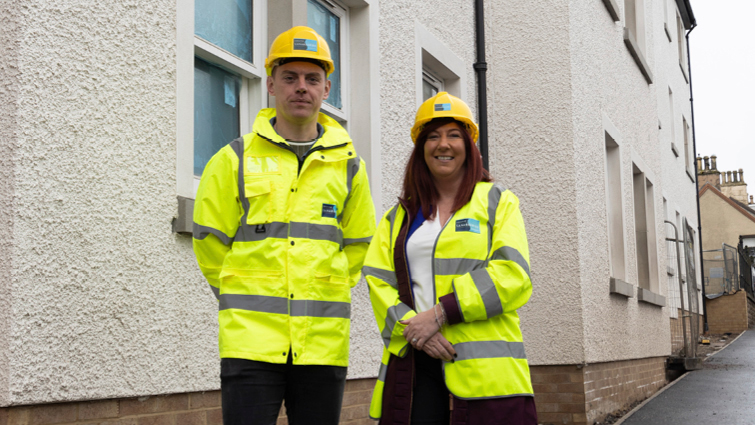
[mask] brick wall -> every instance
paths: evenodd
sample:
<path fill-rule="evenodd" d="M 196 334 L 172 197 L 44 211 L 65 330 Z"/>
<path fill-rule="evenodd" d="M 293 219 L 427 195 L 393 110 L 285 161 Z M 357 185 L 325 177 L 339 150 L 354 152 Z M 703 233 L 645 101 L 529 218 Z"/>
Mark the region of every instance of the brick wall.
<path fill-rule="evenodd" d="M 650 358 L 602 363 L 588 365 L 584 367 L 587 413 L 587 423 L 591 425 L 595 421 L 601 421 L 609 414 L 629 407 L 633 402 L 643 400 L 651 396 L 667 383 L 666 376 L 665 357 Z"/>
<path fill-rule="evenodd" d="M 665 365 L 665 357 L 619 361 L 585 365 L 547 366 L 532 366 L 531 371 L 539 422 L 544 425 L 590 425 L 597 421 L 601 421 L 609 414 L 629 407 L 633 402 L 645 399 L 657 391 L 666 384 Z"/>
<path fill-rule="evenodd" d="M 741 290 L 733 294 L 722 296 L 712 300 L 708 299 L 705 300 L 707 309 L 709 331 L 712 333 L 736 333 L 744 331 L 748 328 L 748 304 L 746 292 Z"/>
<path fill-rule="evenodd" d="M 222 425 L 221 396 L 219 391 L 212 392 L 177 394 L 161 396 L 52 404 L 0 408 L 0 425 L 182 425 Z M 368 418 L 368 410 L 375 379 L 347 380 L 344 397 L 341 420 L 341 425 L 374 425 L 374 421 Z M 283 408 L 277 425 L 288 425 Z"/>

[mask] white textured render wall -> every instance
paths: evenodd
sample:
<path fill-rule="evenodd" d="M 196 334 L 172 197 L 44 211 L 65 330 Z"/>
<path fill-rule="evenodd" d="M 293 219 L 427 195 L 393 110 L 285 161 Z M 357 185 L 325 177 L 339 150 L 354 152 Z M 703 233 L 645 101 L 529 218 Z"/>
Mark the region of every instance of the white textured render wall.
<path fill-rule="evenodd" d="M 21 29 L 18 3 L 7 3 L 0 10 L 0 406 L 8 405 L 9 396 L 9 375 L 10 367 L 9 346 L 11 327 L 11 311 L 13 275 L 13 266 L 12 249 L 14 241 L 13 230 L 15 203 L 15 179 L 14 158 L 19 145 L 17 116 L 19 88 L 18 71 L 18 42 Z"/>
<path fill-rule="evenodd" d="M 684 160 L 684 133 L 682 116 L 686 118 L 690 127 L 689 152 L 691 162 L 693 154 L 692 147 L 690 88 L 680 66 L 677 41 L 678 37 L 676 27 L 676 0 L 664 0 L 653 3 L 656 29 L 658 28 L 654 47 L 656 60 L 656 87 L 659 119 L 662 127 L 659 133 L 659 145 L 662 164 L 663 194 L 667 201 L 668 219 L 675 223 L 675 212 L 686 218 L 697 234 L 698 226 L 697 201 L 697 186 L 687 173 Z M 699 241 L 696 240 L 695 254 L 697 282 L 702 282 L 702 271 L 699 255 Z M 663 28 L 664 12 L 663 8 L 668 8 L 668 27 L 671 37 L 670 41 Z M 668 93 L 669 87 L 673 93 L 673 117 L 669 106 Z M 668 245 L 663 243 L 662 262 L 668 258 Z M 672 140 L 680 156 L 676 156 L 671 149 Z M 664 230 L 673 236 L 671 226 L 665 225 Z M 698 306 L 702 306 L 702 293 L 699 292 Z M 690 168 L 694 177 L 696 173 L 695 168 Z"/>
<path fill-rule="evenodd" d="M 16 32 L 10 36 L 18 66 L 18 90 L 12 178 L 13 243 L 9 258 L 0 260 L 13 266 L 10 273 L 3 273 L 3 286 L 12 275 L 12 301 L 10 313 L 10 347 L 1 351 L 9 357 L 9 390 L 3 404 L 22 404 L 195 391 L 217 388 L 216 303 L 196 269 L 189 238 L 171 233 L 171 221 L 176 213 L 176 138 L 175 1 L 102 1 L 66 0 L 57 2 L 24 0 L 14 3 Z"/>
<path fill-rule="evenodd" d="M 623 42 L 623 22 L 614 22 L 601 0 L 582 1 L 570 0 L 571 50 L 573 72 L 574 134 L 575 153 L 573 163 L 577 173 L 578 218 L 580 225 L 578 250 L 582 275 L 582 293 L 584 318 L 585 363 L 669 355 L 670 341 L 667 309 L 638 302 L 637 297 L 627 298 L 609 294 L 610 265 L 608 253 L 608 233 L 605 178 L 605 150 L 603 116 L 618 130 L 617 141 L 620 145 L 623 197 L 626 276 L 622 280 L 638 285 L 635 227 L 634 223 L 632 165 L 634 160 L 654 185 L 654 208 L 659 263 L 657 292 L 666 297 L 667 293 L 663 248 L 664 238 L 662 195 L 665 189 L 658 135 L 657 84 L 649 85 Z M 656 52 L 653 48 L 664 28 L 658 25 L 658 11 L 662 22 L 662 9 L 647 7 L 646 12 L 646 59 L 655 78 L 657 73 Z"/>
<path fill-rule="evenodd" d="M 486 1 L 486 25 L 488 76 L 490 168 L 495 178 L 519 197 L 528 235 L 533 286 L 533 295 L 529 303 L 519 310 L 528 358 L 532 365 L 581 363 L 583 359 L 583 316 L 580 288 L 583 278 L 580 274 L 577 246 L 579 227 L 577 212 L 576 174 L 571 158 L 575 155 L 572 122 L 572 97 L 568 9 L 568 1 L 536 2 L 507 1 Z"/>
<path fill-rule="evenodd" d="M 382 205 L 376 205 L 376 211 L 380 216 L 397 202 L 403 180 L 403 173 L 413 147 L 410 134 L 417 108 L 416 99 L 415 20 L 468 65 L 466 79 L 467 83 L 465 100 L 476 115 L 476 80 L 472 66 L 475 60 L 474 39 L 474 2 L 452 2 L 439 0 L 425 1 L 403 1 L 383 0 L 380 4 L 380 96 L 381 114 L 382 176 Z"/>

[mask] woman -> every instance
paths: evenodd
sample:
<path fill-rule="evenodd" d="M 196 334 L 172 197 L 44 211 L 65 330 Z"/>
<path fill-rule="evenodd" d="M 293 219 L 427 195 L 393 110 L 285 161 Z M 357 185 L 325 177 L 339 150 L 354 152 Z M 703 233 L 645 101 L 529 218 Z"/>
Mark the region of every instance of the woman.
<path fill-rule="evenodd" d="M 369 248 L 363 269 L 369 285 L 372 304 L 385 347 L 381 367 L 370 410 L 371 417 L 380 419 L 380 424 L 455 424 L 537 424 L 531 381 L 516 310 L 527 302 L 532 292 L 528 262 L 529 256 L 525 230 L 516 195 L 492 183 L 476 146 L 478 131 L 468 106 L 455 96 L 442 92 L 420 105 L 411 134 L 415 147 L 406 169 L 402 195 L 397 206 L 386 213 Z M 453 415 L 450 419 L 449 391 L 453 396 Z"/>

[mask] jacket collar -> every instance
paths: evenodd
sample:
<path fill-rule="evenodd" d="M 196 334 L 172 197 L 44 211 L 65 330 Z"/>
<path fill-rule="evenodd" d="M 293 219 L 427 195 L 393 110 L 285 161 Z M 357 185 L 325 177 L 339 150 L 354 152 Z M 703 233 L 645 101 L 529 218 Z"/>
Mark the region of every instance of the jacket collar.
<path fill-rule="evenodd" d="M 329 147 L 339 145 L 346 143 L 351 144 L 352 142 L 347 132 L 338 122 L 326 115 L 320 112 L 318 116 L 318 123 L 323 126 L 324 131 L 322 137 L 314 144 L 317 146 Z M 255 120 L 252 131 L 260 136 L 271 140 L 278 143 L 288 144 L 289 143 L 276 132 L 270 123 L 271 119 L 276 116 L 276 108 L 266 108 L 259 111 Z"/>

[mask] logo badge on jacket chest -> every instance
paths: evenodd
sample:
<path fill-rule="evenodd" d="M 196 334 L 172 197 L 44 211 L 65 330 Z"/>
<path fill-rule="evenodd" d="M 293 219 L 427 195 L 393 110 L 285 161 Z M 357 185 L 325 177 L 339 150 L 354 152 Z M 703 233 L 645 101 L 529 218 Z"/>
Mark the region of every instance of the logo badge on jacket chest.
<path fill-rule="evenodd" d="M 470 232 L 478 234 L 480 233 L 480 224 L 478 220 L 467 218 L 469 219 L 462 219 L 456 220 L 455 224 L 455 228 L 456 232 Z"/>
<path fill-rule="evenodd" d="M 322 217 L 337 218 L 337 206 L 333 204 L 327 204 L 323 203 L 322 208 Z"/>

